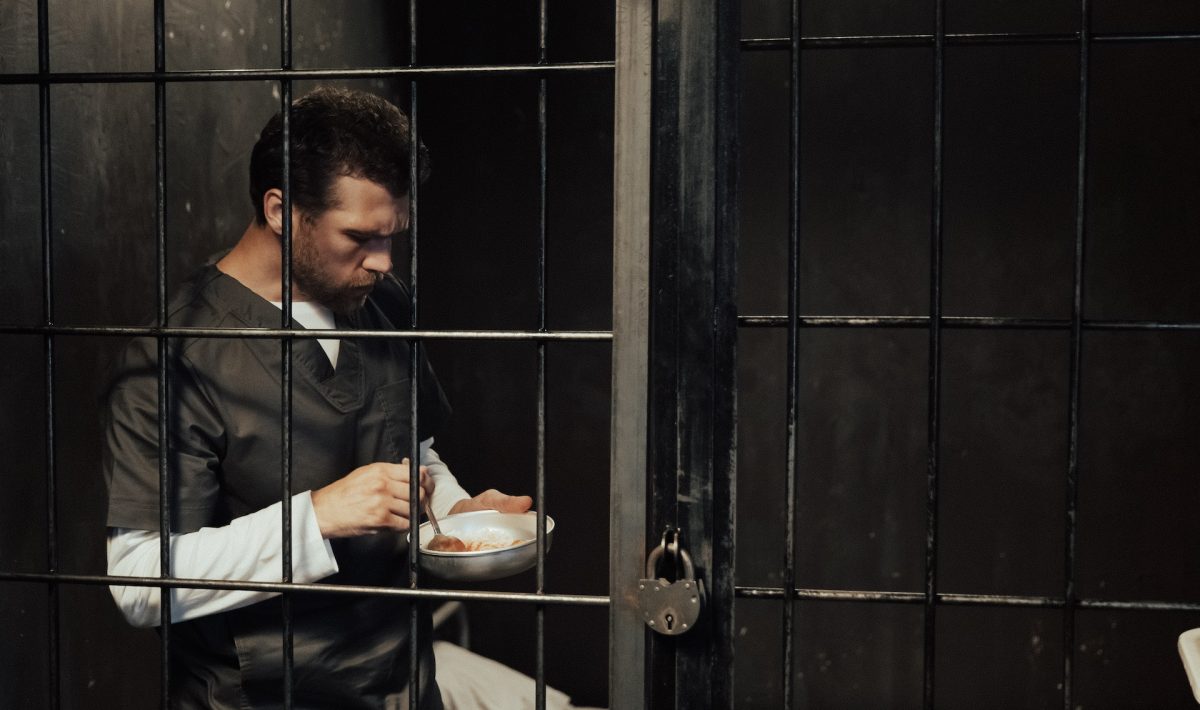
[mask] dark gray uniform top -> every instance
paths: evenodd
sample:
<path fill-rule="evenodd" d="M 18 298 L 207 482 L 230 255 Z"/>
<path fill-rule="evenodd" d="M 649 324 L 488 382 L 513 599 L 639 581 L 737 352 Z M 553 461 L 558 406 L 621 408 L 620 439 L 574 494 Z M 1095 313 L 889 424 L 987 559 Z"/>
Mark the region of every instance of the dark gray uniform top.
<path fill-rule="evenodd" d="M 172 532 L 182 533 L 224 524 L 281 500 L 281 344 L 273 338 L 172 338 L 169 349 L 168 457 Z M 315 339 L 293 340 L 292 491 L 317 490 L 363 465 L 377 461 L 396 462 L 411 454 L 409 341 L 398 339 L 342 339 L 336 372 Z M 297 593 L 293 598 L 295 708 L 378 708 L 408 687 L 410 604 L 397 598 Z M 171 691 L 179 707 L 228 708 L 282 706 L 282 615 L 279 597 L 243 608 L 172 625 Z M 133 340 L 119 358 L 109 396 L 104 467 L 109 493 L 107 524 L 111 527 L 159 530 L 158 357 L 154 338 Z M 280 310 L 210 264 L 184 286 L 168 308 L 170 327 L 279 327 Z M 331 541 L 340 572 L 322 582 L 396 586 L 407 585 L 406 544 L 402 533 L 386 533 Z M 338 317 L 338 328 L 389 329 L 407 324 L 407 292 L 389 276 L 352 317 Z M 423 354 L 419 354 L 419 439 L 431 437 L 450 414 L 448 404 Z M 421 708 L 442 707 L 434 676 L 428 610 L 419 609 Z"/>

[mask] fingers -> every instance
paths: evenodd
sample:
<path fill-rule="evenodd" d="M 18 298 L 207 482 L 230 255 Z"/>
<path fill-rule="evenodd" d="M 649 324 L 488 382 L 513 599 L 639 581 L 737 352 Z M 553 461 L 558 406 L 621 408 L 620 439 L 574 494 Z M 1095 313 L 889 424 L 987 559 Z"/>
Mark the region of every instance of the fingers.
<path fill-rule="evenodd" d="M 509 513 L 523 513 L 529 510 L 532 506 L 533 501 L 530 496 L 517 496 L 507 495 L 496 491 L 492 491 L 495 495 L 493 499 L 489 500 L 489 506 L 500 512 Z"/>
<path fill-rule="evenodd" d="M 312 493 L 313 510 L 323 537 L 330 538 L 369 534 L 388 529 L 400 531 L 410 530 L 414 512 L 411 497 L 411 485 L 408 465 L 377 462 L 360 467 L 344 477 Z M 421 469 L 417 493 L 418 503 L 428 495 L 429 479 L 426 471 Z"/>
<path fill-rule="evenodd" d="M 532 505 L 532 498 L 528 496 L 513 496 L 504 494 L 495 489 L 490 489 L 477 496 L 478 501 L 487 508 L 507 513 L 522 513 L 528 510 Z"/>
<path fill-rule="evenodd" d="M 369 518 L 369 526 L 376 530 L 390 529 L 398 531 L 406 531 L 410 529 L 413 510 L 407 496 L 403 499 L 390 495 L 385 495 L 382 499 L 377 501 L 377 505 Z"/>
<path fill-rule="evenodd" d="M 406 456 L 400 464 L 377 464 L 383 467 L 387 476 L 393 481 L 404 484 L 406 492 L 410 481 L 410 461 Z M 419 471 L 420 476 L 419 483 L 419 495 L 423 498 L 428 495 L 432 494 L 433 483 L 426 466 L 420 466 Z M 405 500 L 409 500 L 410 496 L 406 493 L 401 497 Z"/>
<path fill-rule="evenodd" d="M 410 501 L 410 483 L 406 480 L 402 482 L 394 480 L 387 480 L 384 487 L 387 493 L 393 498 L 401 500 L 406 502 Z M 428 493 L 424 487 L 418 487 L 418 492 L 419 500 L 422 501 L 427 497 Z"/>
<path fill-rule="evenodd" d="M 490 489 L 472 498 L 459 501 L 451 508 L 450 513 L 469 512 L 479 510 L 493 510 L 506 513 L 524 513 L 532 507 L 533 501 L 530 496 L 513 496 L 502 493 L 495 489 Z"/>
<path fill-rule="evenodd" d="M 421 466 L 419 470 L 420 474 L 420 482 L 421 492 L 423 496 L 432 496 L 435 485 L 426 466 Z"/>
<path fill-rule="evenodd" d="M 410 516 L 411 508 L 410 503 L 406 500 L 401 500 L 393 498 L 386 507 L 390 514 L 399 520 L 392 520 L 393 523 L 404 523 L 402 529 L 407 529 Z"/>

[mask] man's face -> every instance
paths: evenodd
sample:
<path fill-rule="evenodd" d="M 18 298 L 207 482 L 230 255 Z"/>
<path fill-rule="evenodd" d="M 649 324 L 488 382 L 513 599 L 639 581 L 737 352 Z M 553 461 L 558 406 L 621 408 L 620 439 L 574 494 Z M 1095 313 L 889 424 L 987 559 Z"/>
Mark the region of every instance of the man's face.
<path fill-rule="evenodd" d="M 381 185 L 362 178 L 339 176 L 333 186 L 333 205 L 327 210 L 308 220 L 294 214 L 293 223 L 296 227 L 293 249 L 292 273 L 298 300 L 314 300 L 341 314 L 348 314 L 360 308 L 373 287 L 391 268 L 391 247 L 394 236 L 407 230 L 409 217 L 409 199 L 407 195 L 397 198 Z"/>

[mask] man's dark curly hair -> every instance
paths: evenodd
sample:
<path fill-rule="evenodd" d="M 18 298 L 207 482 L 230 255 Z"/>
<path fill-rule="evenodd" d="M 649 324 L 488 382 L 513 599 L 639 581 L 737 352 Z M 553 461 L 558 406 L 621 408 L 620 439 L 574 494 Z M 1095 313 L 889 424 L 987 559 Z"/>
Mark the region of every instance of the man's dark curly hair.
<path fill-rule="evenodd" d="M 317 89 L 293 102 L 289 132 L 291 148 L 291 202 L 307 217 L 315 217 L 333 205 L 331 189 L 336 177 L 347 176 L 368 179 L 385 187 L 397 199 L 410 190 L 410 141 L 408 117 L 393 104 L 371 93 L 325 87 Z M 278 113 L 268 121 L 252 151 L 250 166 L 250 196 L 255 207 L 257 224 L 264 225 L 263 196 L 268 189 L 282 187 L 282 114 Z M 418 179 L 423 182 L 428 175 L 429 161 L 425 145 L 418 144 Z"/>

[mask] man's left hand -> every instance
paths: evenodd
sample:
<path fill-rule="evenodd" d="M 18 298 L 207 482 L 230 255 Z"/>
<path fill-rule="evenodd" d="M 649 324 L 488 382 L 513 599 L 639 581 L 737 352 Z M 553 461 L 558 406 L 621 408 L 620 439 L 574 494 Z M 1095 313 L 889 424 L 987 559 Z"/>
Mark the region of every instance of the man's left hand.
<path fill-rule="evenodd" d="M 531 496 L 513 496 L 504 494 L 495 489 L 489 489 L 472 498 L 464 499 L 457 502 L 450 508 L 449 514 L 453 514 L 481 510 L 494 510 L 505 513 L 524 513 L 530 509 L 533 503 Z"/>

